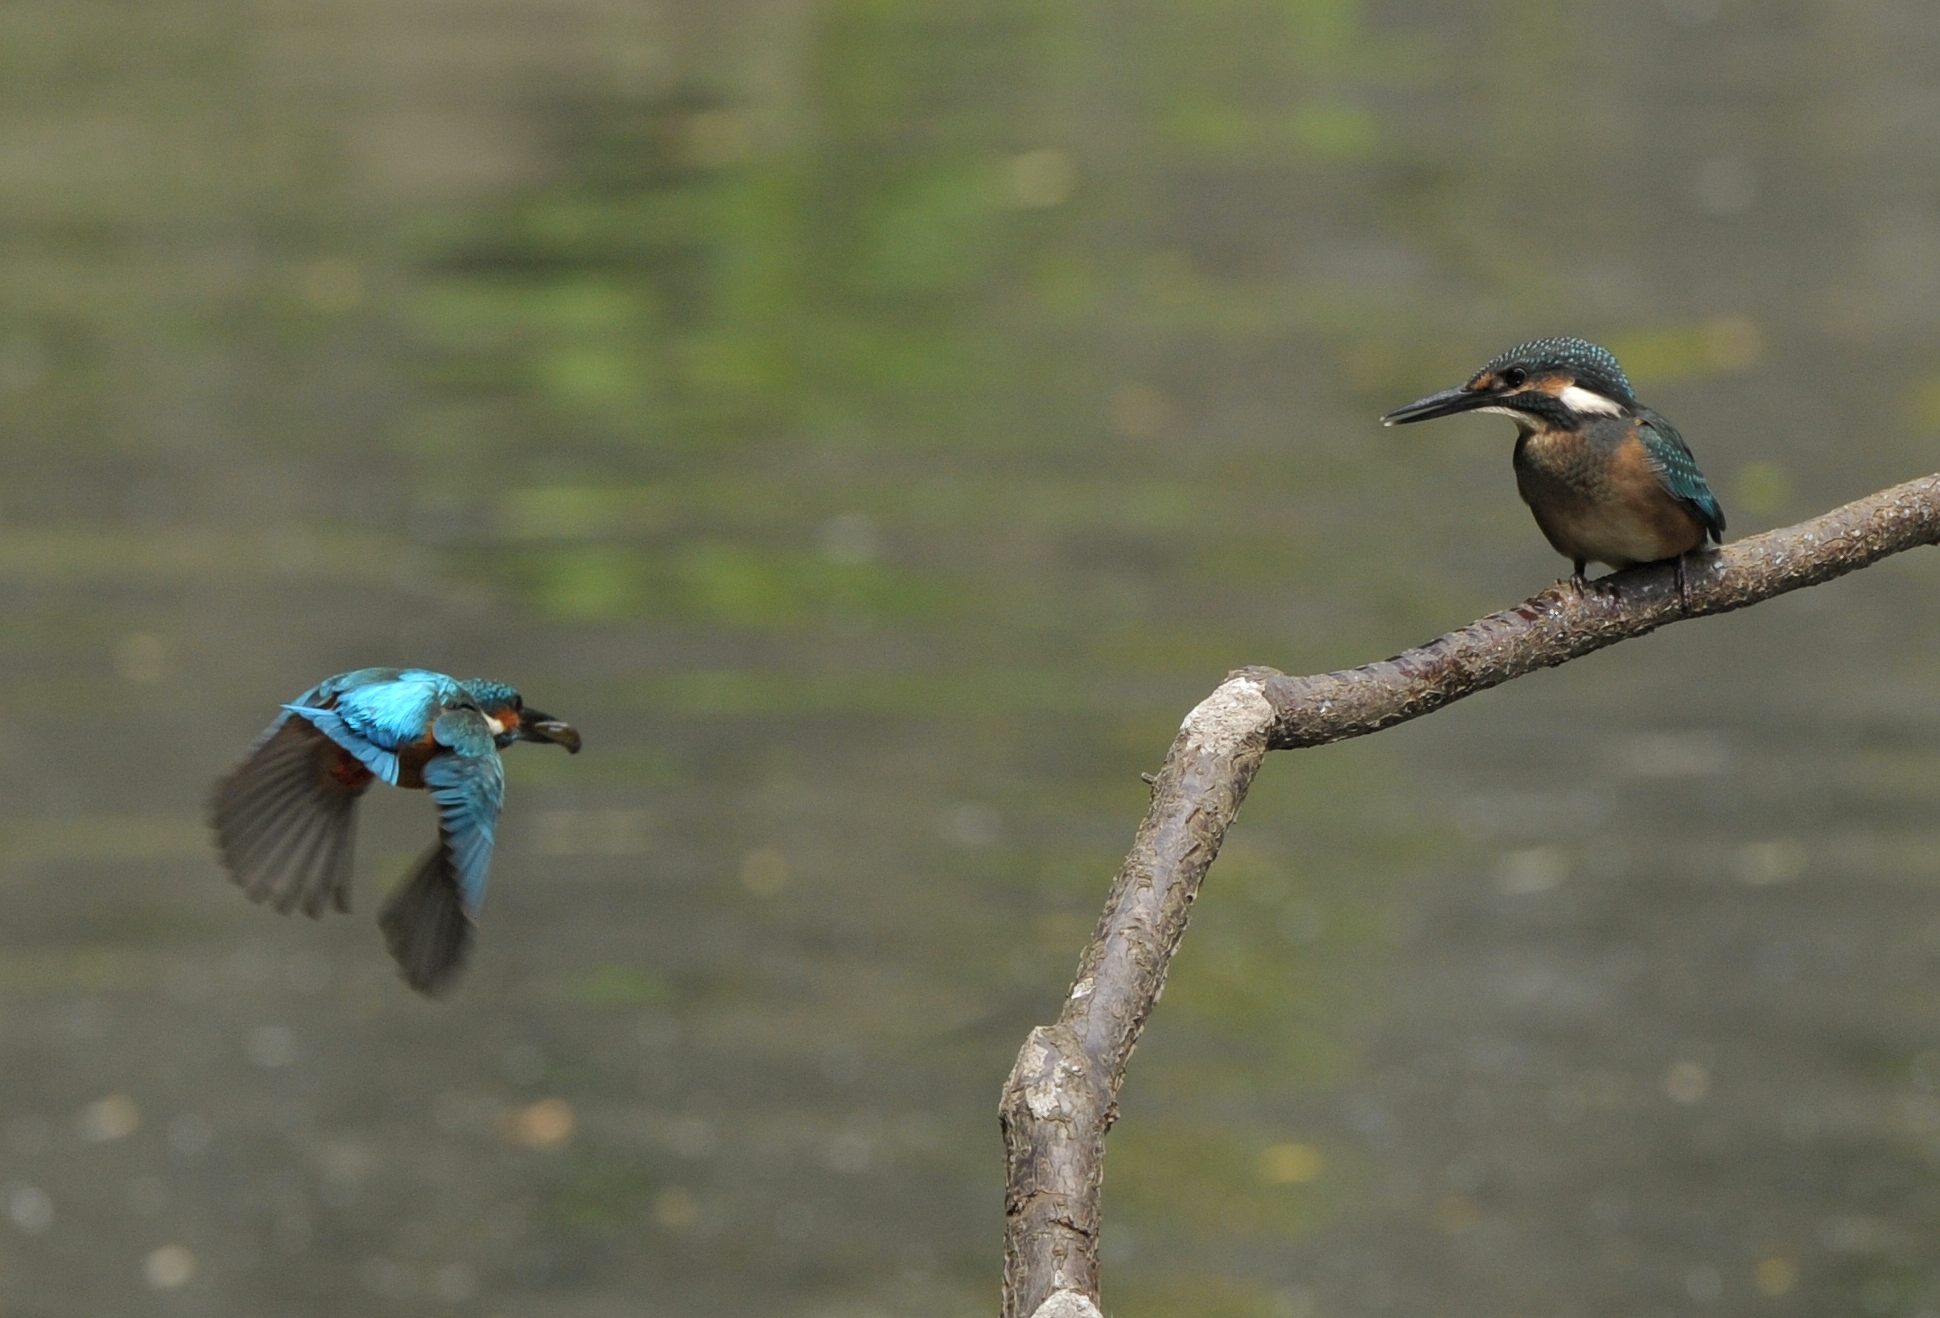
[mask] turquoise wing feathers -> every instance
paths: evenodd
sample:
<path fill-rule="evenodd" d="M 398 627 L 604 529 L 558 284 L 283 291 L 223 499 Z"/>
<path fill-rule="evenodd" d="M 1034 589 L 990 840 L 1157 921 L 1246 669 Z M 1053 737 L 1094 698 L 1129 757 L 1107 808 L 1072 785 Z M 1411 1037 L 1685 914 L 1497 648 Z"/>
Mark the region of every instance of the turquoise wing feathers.
<path fill-rule="evenodd" d="M 257 739 L 251 749 L 260 747 L 279 731 L 293 713 L 300 709 L 325 707 L 342 692 L 362 686 L 394 679 L 402 670 L 393 668 L 369 668 L 336 675 L 317 684 L 284 706 L 276 719 Z"/>
<path fill-rule="evenodd" d="M 504 783 L 503 766 L 484 716 L 472 709 L 450 712 L 438 720 L 438 740 L 452 748 L 453 754 L 436 756 L 425 765 L 425 785 L 439 807 L 441 840 L 449 871 L 467 913 L 475 915 L 482 903 L 494 845 L 496 824 L 502 807 Z"/>
<path fill-rule="evenodd" d="M 445 706 L 465 698 L 455 679 L 421 670 L 407 670 L 388 680 L 364 685 L 339 693 L 333 709 L 350 729 L 374 745 L 394 751 L 409 743 L 422 740 L 432 720 Z"/>
<path fill-rule="evenodd" d="M 463 690 L 454 679 L 439 673 L 414 669 L 366 669 L 329 679 L 284 710 L 306 720 L 354 756 L 381 781 L 397 786 L 401 769 L 397 752 L 405 746 L 423 739 L 427 729 L 446 704 L 463 698 Z"/>
<path fill-rule="evenodd" d="M 1684 504 L 1701 520 L 1712 540 L 1721 542 L 1726 523 L 1723 511 L 1683 437 L 1668 420 L 1651 410 L 1642 408 L 1639 415 L 1639 433 L 1662 485 L 1674 497 Z"/>
<path fill-rule="evenodd" d="M 450 750 L 427 761 L 423 782 L 439 808 L 439 840 L 387 902 L 379 918 L 386 940 L 407 981 L 420 992 L 435 996 L 447 989 L 469 954 L 485 889 L 503 796 L 503 770 L 490 727 L 479 710 L 451 710 L 438 720 L 435 736 Z"/>

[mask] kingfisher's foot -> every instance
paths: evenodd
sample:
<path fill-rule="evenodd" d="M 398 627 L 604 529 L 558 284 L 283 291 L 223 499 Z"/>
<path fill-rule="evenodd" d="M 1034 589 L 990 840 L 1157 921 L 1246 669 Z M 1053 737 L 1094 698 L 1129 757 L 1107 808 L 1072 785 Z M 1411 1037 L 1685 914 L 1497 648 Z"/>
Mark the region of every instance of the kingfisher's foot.
<path fill-rule="evenodd" d="M 1591 594 L 1607 598 L 1617 598 L 1621 593 L 1613 577 L 1617 574 L 1611 573 L 1599 578 L 1590 579 L 1583 574 L 1574 575 L 1570 580 L 1572 586 L 1579 597 Z"/>

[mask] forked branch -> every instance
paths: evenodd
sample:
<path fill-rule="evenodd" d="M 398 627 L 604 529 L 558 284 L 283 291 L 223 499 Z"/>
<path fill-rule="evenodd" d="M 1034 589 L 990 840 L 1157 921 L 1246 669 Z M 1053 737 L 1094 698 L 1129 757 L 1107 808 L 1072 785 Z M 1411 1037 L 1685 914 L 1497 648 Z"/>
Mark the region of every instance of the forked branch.
<path fill-rule="evenodd" d="M 1682 593 L 1668 563 L 1635 569 L 1580 594 L 1565 583 L 1391 659 L 1321 675 L 1293 677 L 1265 667 L 1235 671 L 1187 716 L 1152 787 L 1151 800 L 1055 1023 L 1032 1030 L 1004 1087 L 999 1108 L 1007 1156 L 1003 1318 L 1088 1318 L 1099 1304 L 1098 1245 L 1104 1145 L 1130 1056 L 1162 988 L 1196 895 L 1267 751 L 1314 746 L 1375 732 L 1541 668 L 1551 667 L 1679 620 L 1726 612 L 1847 574 L 1904 550 L 1940 542 L 1940 474 L 1887 489 L 1792 527 L 1766 532 L 1687 561 Z"/>

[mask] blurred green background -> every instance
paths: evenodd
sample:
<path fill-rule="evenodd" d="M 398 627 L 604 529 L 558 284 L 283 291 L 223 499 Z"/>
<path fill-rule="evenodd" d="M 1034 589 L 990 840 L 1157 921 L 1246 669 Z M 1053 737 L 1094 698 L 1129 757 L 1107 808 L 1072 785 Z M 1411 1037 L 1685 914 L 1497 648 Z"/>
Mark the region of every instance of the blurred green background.
<path fill-rule="evenodd" d="M 0 849 L 0 1315 L 976 1315 L 994 1311 L 1002 1209 L 995 1095 L 1026 1029 L 1053 1013 L 1178 719 L 1234 665 L 1313 671 L 1380 657 L 1533 592 L 1564 570 L 1515 498 L 1500 419 L 1384 433 L 1373 419 L 1527 336 L 1576 332 L 1608 343 L 1690 439 L 1743 534 L 1940 466 L 1940 12 L 1924 0 L 1781 2 L 794 0 L 7 1 L 0 13 L 0 666 L 7 692 Z M 1107 1168 L 1107 1303 L 1115 1318 L 1940 1313 L 1940 689 L 1933 564 L 1911 555 L 1844 582 L 1601 654 L 1367 741 L 1270 760 L 1219 864 L 1129 1081 Z M 369 916 L 431 828 L 422 799 L 374 793 L 365 810 L 355 918 L 277 920 L 223 882 L 200 823 L 203 794 L 283 701 L 331 671 L 388 662 L 504 677 L 585 731 L 585 756 L 516 752 L 481 953 L 450 1003 L 422 1003 L 398 983 Z"/>

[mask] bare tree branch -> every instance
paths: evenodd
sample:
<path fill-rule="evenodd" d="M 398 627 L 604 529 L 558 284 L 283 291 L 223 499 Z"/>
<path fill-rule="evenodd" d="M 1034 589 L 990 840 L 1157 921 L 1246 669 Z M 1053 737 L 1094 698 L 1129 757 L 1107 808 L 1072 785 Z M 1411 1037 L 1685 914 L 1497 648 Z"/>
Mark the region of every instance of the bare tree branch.
<path fill-rule="evenodd" d="M 1130 1055 L 1157 999 L 1201 884 L 1267 751 L 1314 746 L 1378 731 L 1536 670 L 1557 665 L 1684 618 L 1727 612 L 1852 572 L 1904 550 L 1940 542 L 1940 474 L 1884 490 L 1799 525 L 1754 536 L 1688 561 L 1681 593 L 1671 564 L 1650 565 L 1617 575 L 1611 588 L 1578 593 L 1565 583 L 1396 657 L 1352 669 L 1301 678 L 1255 667 L 1234 672 L 1187 716 L 1152 787 L 1152 798 L 1056 1022 L 1031 1031 L 1004 1086 L 999 1106 L 1007 1157 L 1003 1318 L 1074 1318 L 1097 1313 L 1099 1212 L 1104 1146 Z"/>

